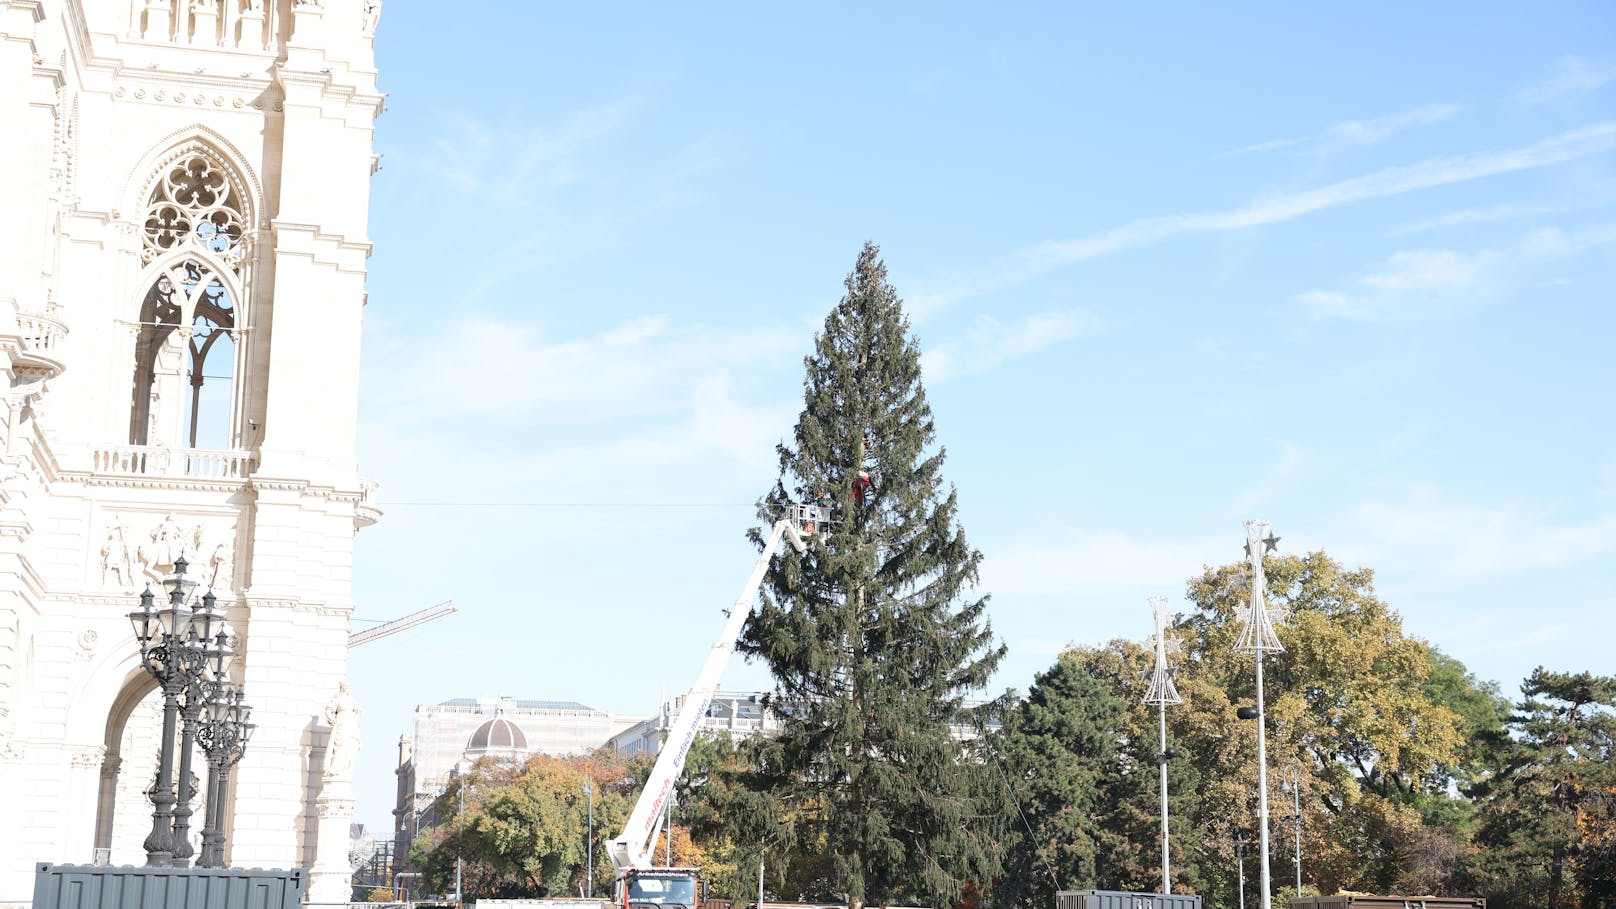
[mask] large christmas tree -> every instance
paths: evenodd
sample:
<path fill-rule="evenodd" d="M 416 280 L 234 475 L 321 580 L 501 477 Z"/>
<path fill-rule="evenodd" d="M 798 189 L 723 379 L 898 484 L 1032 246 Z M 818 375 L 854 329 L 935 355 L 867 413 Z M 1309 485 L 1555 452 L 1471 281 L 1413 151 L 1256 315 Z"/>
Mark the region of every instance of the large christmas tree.
<path fill-rule="evenodd" d="M 805 405 L 790 445 L 780 445 L 781 479 L 759 513 L 768 523 L 778 518 L 788 500 L 829 503 L 834 516 L 828 533 L 814 538 L 806 554 L 787 553 L 771 565 L 761 606 L 748 625 L 741 648 L 767 662 L 776 681 L 770 704 L 782 721 L 781 735 L 762 746 L 761 769 L 793 819 L 799 842 L 822 844 L 832 857 L 831 891 L 856 909 L 867 903 L 954 905 L 970 882 L 986 885 L 997 868 L 996 804 L 985 769 L 955 737 L 950 724 L 969 720 L 966 695 L 982 689 L 1002 655 L 984 615 L 987 597 L 974 591 L 981 554 L 970 547 L 956 521 L 957 497 L 940 477 L 945 452 L 934 444 L 934 423 L 921 382 L 920 352 L 875 246 L 866 244 L 806 362 Z"/>

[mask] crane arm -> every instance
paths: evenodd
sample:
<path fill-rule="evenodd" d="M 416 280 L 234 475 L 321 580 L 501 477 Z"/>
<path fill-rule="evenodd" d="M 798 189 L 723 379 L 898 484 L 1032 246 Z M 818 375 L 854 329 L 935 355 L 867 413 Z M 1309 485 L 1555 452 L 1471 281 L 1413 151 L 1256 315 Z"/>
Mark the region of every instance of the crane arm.
<path fill-rule="evenodd" d="M 400 632 L 457 611 L 453 601 L 445 601 L 427 609 L 421 610 L 396 620 L 351 634 L 348 640 L 348 647 L 353 647 Z"/>
<path fill-rule="evenodd" d="M 731 610 L 723 631 L 712 647 L 700 673 L 675 718 L 645 786 L 620 836 L 609 843 L 609 852 L 617 870 L 652 867 L 650 852 L 657 830 L 657 823 L 692 744 L 701 719 L 706 713 L 760 588 L 764 575 L 783 537 L 798 551 L 804 551 L 806 546 L 799 531 L 799 519 L 789 517 L 776 523 L 741 593 Z"/>

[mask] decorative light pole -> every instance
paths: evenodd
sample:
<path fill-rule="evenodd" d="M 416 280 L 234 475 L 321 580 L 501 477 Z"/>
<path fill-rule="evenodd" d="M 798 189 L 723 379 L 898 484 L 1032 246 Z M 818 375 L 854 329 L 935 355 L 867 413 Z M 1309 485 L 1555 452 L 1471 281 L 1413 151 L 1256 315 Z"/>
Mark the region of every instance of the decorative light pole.
<path fill-rule="evenodd" d="M 463 863 L 461 837 L 457 835 L 457 849 L 455 873 L 455 903 L 457 907 L 463 906 Z M 462 778 L 457 781 L 458 807 L 455 822 L 457 834 L 464 830 L 464 796 L 466 780 Z"/>
<path fill-rule="evenodd" d="M 186 562 L 182 557 L 175 560 L 173 574 L 162 582 L 168 590 L 168 603 L 157 609 L 149 586 L 140 596 L 140 607 L 128 614 L 140 649 L 143 668 L 158 682 L 164 701 L 157 781 L 152 800 L 154 805 L 152 830 L 143 842 L 149 867 L 172 867 L 183 851 L 182 866 L 191 854 L 189 843 L 181 839 L 187 831 L 176 828 L 176 798 L 174 780 L 174 740 L 181 698 L 202 675 L 212 627 L 218 615 L 194 613 L 185 603 L 195 582 L 185 577 Z M 189 780 L 182 780 L 181 787 L 186 793 L 183 816 L 188 819 Z M 183 761 L 182 774 L 189 771 L 188 753 Z M 189 735 L 185 743 L 188 752 Z"/>
<path fill-rule="evenodd" d="M 1156 660 L 1149 676 L 1149 684 L 1142 703 L 1157 705 L 1159 715 L 1160 749 L 1158 755 L 1160 782 L 1160 823 L 1162 858 L 1162 894 L 1171 894 L 1168 810 L 1168 760 L 1177 754 L 1167 747 L 1165 706 L 1183 702 L 1174 685 L 1173 672 L 1168 663 L 1167 654 L 1181 650 L 1181 643 L 1175 638 L 1170 638 L 1167 631 L 1171 618 L 1167 611 L 1167 599 L 1163 597 L 1152 597 L 1148 599 L 1154 614 L 1155 632 L 1151 639 Z"/>
<path fill-rule="evenodd" d="M 582 791 L 588 800 L 588 820 L 586 844 L 586 890 L 588 898 L 593 898 L 593 792 L 592 777 L 587 777 Z"/>
<path fill-rule="evenodd" d="M 174 813 L 172 865 L 187 868 L 194 853 L 189 836 L 192 800 L 197 796 L 191 764 L 202 711 L 214 686 L 224 679 L 228 661 L 233 655 L 225 645 L 222 616 L 216 611 L 216 598 L 210 590 L 201 597 L 201 609 L 195 611 L 183 644 L 194 664 L 183 687 L 184 700 L 181 706 L 181 743 L 178 758 L 178 798 Z M 176 575 L 183 574 L 183 558 L 176 561 Z M 188 582 L 187 589 L 196 585 Z"/>
<path fill-rule="evenodd" d="M 226 867 L 224 859 L 225 832 L 225 805 L 231 768 L 241 760 L 247 743 L 256 726 L 250 722 L 251 707 L 244 703 L 244 695 L 240 687 L 232 684 L 221 668 L 208 707 L 208 718 L 199 733 L 199 739 L 208 758 L 210 776 L 202 850 L 197 867 L 219 868 Z M 226 633 L 221 629 L 219 633 L 221 648 Z M 228 664 L 227 657 L 219 659 L 221 664 Z"/>
<path fill-rule="evenodd" d="M 1263 556 L 1276 549 L 1279 538 L 1273 535 L 1271 525 L 1264 521 L 1246 521 L 1246 552 L 1250 565 L 1250 599 L 1247 606 L 1236 606 L 1236 616 L 1243 625 L 1235 647 L 1238 652 L 1251 653 L 1255 656 L 1256 715 L 1258 742 L 1258 820 L 1260 859 L 1261 909 L 1271 909 L 1266 754 L 1266 725 L 1264 713 L 1263 658 L 1266 653 L 1284 651 L 1273 629 L 1273 619 L 1266 604 Z"/>
<path fill-rule="evenodd" d="M 1296 897 L 1301 897 L 1302 880 L 1300 838 L 1302 819 L 1300 811 L 1300 771 L 1293 765 L 1285 768 L 1282 775 L 1282 791 L 1290 792 L 1293 796 L 1293 815 L 1291 819 L 1293 823 L 1295 836 L 1295 851 L 1294 858 L 1296 882 Z"/>

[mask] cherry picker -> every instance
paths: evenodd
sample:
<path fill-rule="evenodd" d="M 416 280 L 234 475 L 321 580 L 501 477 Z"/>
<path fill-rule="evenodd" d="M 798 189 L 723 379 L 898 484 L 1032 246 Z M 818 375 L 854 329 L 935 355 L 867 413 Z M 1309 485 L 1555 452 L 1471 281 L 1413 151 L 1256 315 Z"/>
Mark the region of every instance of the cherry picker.
<path fill-rule="evenodd" d="M 658 867 L 652 858 L 661 818 L 695 736 L 717 690 L 720 679 L 754 603 L 766 571 L 782 539 L 799 552 L 807 550 L 806 538 L 825 534 L 831 514 L 825 505 L 788 505 L 786 517 L 776 522 L 756 563 L 721 632 L 671 726 L 666 740 L 622 833 L 609 843 L 609 853 L 616 870 L 614 902 L 623 909 L 697 909 L 700 898 L 699 869 L 687 867 Z"/>

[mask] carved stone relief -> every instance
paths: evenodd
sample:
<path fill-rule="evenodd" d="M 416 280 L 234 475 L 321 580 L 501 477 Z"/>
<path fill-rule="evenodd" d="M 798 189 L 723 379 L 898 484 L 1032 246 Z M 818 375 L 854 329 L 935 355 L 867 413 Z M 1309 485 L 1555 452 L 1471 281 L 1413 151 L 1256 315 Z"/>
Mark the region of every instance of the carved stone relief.
<path fill-rule="evenodd" d="M 186 529 L 170 512 L 143 534 L 130 529 L 124 518 L 115 516 L 109 518 L 99 554 L 100 583 L 102 587 L 128 592 L 150 583 L 157 583 L 173 572 L 176 560 L 183 558 L 187 561 L 187 573 L 203 590 L 225 591 L 234 589 L 234 569 L 233 544 L 236 529 L 232 525 L 216 529 L 201 522 Z"/>

